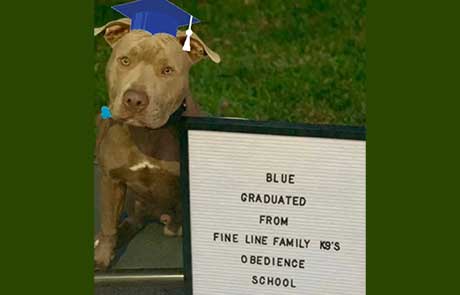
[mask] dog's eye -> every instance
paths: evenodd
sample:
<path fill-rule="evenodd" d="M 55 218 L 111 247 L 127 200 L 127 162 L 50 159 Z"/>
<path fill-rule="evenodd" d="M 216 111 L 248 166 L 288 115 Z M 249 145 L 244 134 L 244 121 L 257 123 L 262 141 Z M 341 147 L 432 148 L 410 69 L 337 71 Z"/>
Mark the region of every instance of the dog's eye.
<path fill-rule="evenodd" d="M 124 66 L 128 66 L 130 65 L 130 61 L 128 57 L 126 56 L 124 56 L 119 59 L 120 63 Z"/>
<path fill-rule="evenodd" d="M 162 70 L 162 74 L 164 75 L 168 75 L 173 73 L 174 71 L 174 69 L 172 67 L 168 66 L 166 68 L 165 66 Z"/>

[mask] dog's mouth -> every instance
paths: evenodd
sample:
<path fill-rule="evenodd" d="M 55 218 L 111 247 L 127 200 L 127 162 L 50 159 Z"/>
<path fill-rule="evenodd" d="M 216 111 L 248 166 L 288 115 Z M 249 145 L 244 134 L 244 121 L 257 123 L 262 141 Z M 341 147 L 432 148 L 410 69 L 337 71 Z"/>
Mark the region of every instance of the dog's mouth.
<path fill-rule="evenodd" d="M 123 112 L 113 115 L 113 119 L 124 123 L 133 126 L 147 128 L 152 129 L 156 129 L 161 128 L 169 124 L 175 123 L 179 121 L 186 109 L 185 98 L 184 100 L 178 108 L 178 109 L 168 116 L 160 116 L 160 111 L 154 114 L 150 113 L 149 114 L 143 113 L 135 113 Z"/>
<path fill-rule="evenodd" d="M 169 118 L 154 117 L 149 120 L 145 118 L 139 118 L 139 116 L 133 115 L 129 115 L 114 116 L 113 119 L 117 121 L 122 122 L 125 124 L 143 128 L 156 129 L 160 128 L 164 126 L 168 123 L 169 119 Z"/>

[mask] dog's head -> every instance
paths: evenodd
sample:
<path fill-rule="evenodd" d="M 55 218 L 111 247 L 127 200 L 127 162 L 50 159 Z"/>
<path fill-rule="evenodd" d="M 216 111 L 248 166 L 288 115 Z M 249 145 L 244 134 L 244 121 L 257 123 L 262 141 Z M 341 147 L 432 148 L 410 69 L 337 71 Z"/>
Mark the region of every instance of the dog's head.
<path fill-rule="evenodd" d="M 170 117 L 181 105 L 189 94 L 189 71 L 192 65 L 207 57 L 217 64 L 221 61 L 219 55 L 207 47 L 205 43 L 194 33 L 191 38 L 191 52 L 181 50 L 186 37 L 184 32 L 179 31 L 176 37 L 166 34 L 154 34 L 141 30 L 130 30 L 130 19 L 123 19 L 111 22 L 100 28 L 95 29 L 95 35 L 103 33 L 106 41 L 112 48 L 112 53 L 107 65 L 106 74 L 111 113 L 114 119 L 123 121 L 131 125 L 156 129 L 166 124 Z"/>

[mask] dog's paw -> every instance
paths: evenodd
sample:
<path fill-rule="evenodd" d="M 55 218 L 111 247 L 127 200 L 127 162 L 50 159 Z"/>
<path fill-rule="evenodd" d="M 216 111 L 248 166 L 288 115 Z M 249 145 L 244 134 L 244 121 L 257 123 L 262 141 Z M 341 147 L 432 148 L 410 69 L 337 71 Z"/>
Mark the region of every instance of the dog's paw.
<path fill-rule="evenodd" d="M 181 237 L 182 235 L 182 226 L 177 227 L 179 228 L 174 228 L 170 226 L 166 225 L 165 224 L 163 231 L 165 236 L 174 237 Z"/>
<path fill-rule="evenodd" d="M 168 214 L 162 214 L 160 217 L 160 222 L 165 225 L 163 231 L 165 236 L 175 237 L 176 236 L 182 236 L 182 226 L 181 226 L 174 222 L 172 216 Z"/>
<path fill-rule="evenodd" d="M 94 264 L 95 270 L 100 271 L 104 271 L 108 269 L 112 260 L 114 256 L 115 239 L 111 237 L 103 237 L 95 239 L 94 248 Z"/>
<path fill-rule="evenodd" d="M 160 217 L 160 222 L 165 225 L 169 225 L 172 221 L 172 219 L 171 215 L 167 214 L 162 214 Z"/>

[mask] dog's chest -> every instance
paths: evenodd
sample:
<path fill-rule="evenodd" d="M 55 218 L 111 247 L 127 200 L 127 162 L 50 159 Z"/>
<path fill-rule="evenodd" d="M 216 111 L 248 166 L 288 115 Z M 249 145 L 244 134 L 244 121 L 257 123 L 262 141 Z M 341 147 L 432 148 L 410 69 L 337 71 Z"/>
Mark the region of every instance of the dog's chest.
<path fill-rule="evenodd" d="M 168 128 L 164 128 L 157 130 L 150 130 L 142 128 L 134 128 L 130 127 L 130 134 L 137 151 L 141 154 L 134 158 L 141 159 L 133 163 L 128 168 L 126 180 L 127 185 L 141 196 L 145 198 L 157 200 L 159 198 L 178 198 L 179 190 L 179 161 L 178 163 L 179 153 L 178 140 L 175 131 Z"/>
<path fill-rule="evenodd" d="M 160 161 L 144 160 L 141 162 L 115 169 L 110 172 L 111 176 L 120 180 L 125 183 L 132 190 L 144 201 L 150 203 L 154 203 L 158 202 L 163 203 L 167 200 L 178 199 L 179 197 L 179 180 L 178 167 L 176 172 L 176 169 L 172 167 L 165 167 L 165 164 Z"/>
<path fill-rule="evenodd" d="M 132 142 L 141 153 L 146 156 L 165 161 L 179 161 L 180 156 L 179 153 L 179 141 L 176 128 L 172 127 L 167 127 L 154 130 L 130 126 L 129 131 Z"/>
<path fill-rule="evenodd" d="M 177 137 L 169 130 L 156 130 L 152 131 L 148 130 L 134 129 L 128 126 L 118 125 L 111 128 L 107 134 L 106 138 L 102 140 L 99 158 L 103 168 L 112 178 L 124 183 L 138 195 L 147 202 L 153 203 L 159 200 L 163 200 L 179 198 L 179 179 L 178 144 Z"/>

